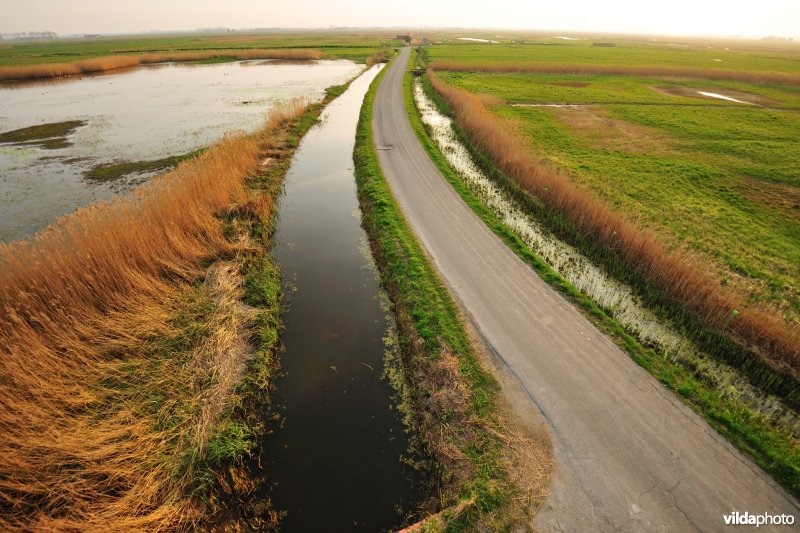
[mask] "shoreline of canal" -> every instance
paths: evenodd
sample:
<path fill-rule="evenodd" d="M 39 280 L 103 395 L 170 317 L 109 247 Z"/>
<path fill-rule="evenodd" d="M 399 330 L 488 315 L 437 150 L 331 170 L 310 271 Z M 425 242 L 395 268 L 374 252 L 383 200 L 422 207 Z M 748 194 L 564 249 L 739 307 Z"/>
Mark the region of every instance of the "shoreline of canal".
<path fill-rule="evenodd" d="M 279 517 L 281 531 L 306 530 L 310 527 L 372 531 L 399 527 L 418 503 L 421 474 L 410 466 L 409 431 L 395 405 L 396 392 L 386 375 L 385 361 L 392 358 L 394 326 L 361 223 L 352 162 L 356 125 L 363 97 L 378 71 L 368 69 L 319 115 L 318 121 L 303 138 L 286 175 L 273 236 L 273 259 L 282 272 L 284 299 L 279 364 L 269 405 L 261 421 L 269 430 L 255 459 L 265 483 L 256 490 L 258 501 L 268 501 Z"/>

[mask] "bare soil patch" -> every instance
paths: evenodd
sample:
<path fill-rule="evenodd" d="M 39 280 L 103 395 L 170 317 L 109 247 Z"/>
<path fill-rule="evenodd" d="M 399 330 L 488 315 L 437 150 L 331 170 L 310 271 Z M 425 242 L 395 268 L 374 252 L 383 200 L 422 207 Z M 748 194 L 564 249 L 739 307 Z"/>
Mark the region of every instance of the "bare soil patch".
<path fill-rule="evenodd" d="M 787 184 L 776 183 L 744 176 L 739 191 L 747 197 L 747 198 L 756 203 L 775 209 L 800 221 L 800 188 Z"/>
<path fill-rule="evenodd" d="M 619 119 L 611 117 L 606 109 L 600 106 L 565 106 L 546 108 L 547 112 L 551 113 L 562 123 L 569 128 L 574 135 L 585 140 L 591 147 L 620 151 L 643 153 L 660 153 L 666 151 L 668 146 L 669 136 L 655 129 L 635 124 Z"/>

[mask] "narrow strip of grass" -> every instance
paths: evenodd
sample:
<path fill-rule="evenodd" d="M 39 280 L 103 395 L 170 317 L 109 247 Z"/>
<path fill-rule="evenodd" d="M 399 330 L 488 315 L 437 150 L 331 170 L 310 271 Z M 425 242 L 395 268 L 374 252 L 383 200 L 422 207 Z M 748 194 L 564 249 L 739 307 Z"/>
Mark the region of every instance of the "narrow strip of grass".
<path fill-rule="evenodd" d="M 606 333 L 641 366 L 676 394 L 739 449 L 746 453 L 793 495 L 800 496 L 800 444 L 787 429 L 773 426 L 768 420 L 734 400 L 724 397 L 720 391 L 697 379 L 692 370 L 670 361 L 644 346 L 632 336 L 608 313 L 542 261 L 524 242 L 472 193 L 459 175 L 452 169 L 431 138 L 419 117 L 413 95 L 413 77 L 407 73 L 404 83 L 404 95 L 409 118 L 417 137 L 442 174 L 471 209 L 510 249 L 535 270 L 537 274 L 575 305 L 600 329 Z M 428 86 L 427 93 L 441 109 L 443 104 Z M 414 54 L 409 67 L 414 67 Z M 478 164 L 487 165 L 486 160 L 481 160 Z"/>
<path fill-rule="evenodd" d="M 521 523 L 524 517 L 514 510 L 515 487 L 509 480 L 503 456 L 502 430 L 497 407 L 498 385 L 491 375 L 481 368 L 467 336 L 457 306 L 427 258 L 403 216 L 382 172 L 373 141 L 372 116 L 376 92 L 385 70 L 374 81 L 366 95 L 359 119 L 354 152 L 355 174 L 363 222 L 384 285 L 391 300 L 397 321 L 400 352 L 411 405 L 407 412 L 436 463 L 432 470 L 438 481 L 441 513 L 426 525 L 456 531 L 483 526 L 492 529 L 505 529 Z M 466 398 L 465 405 L 455 406 L 443 413 L 431 410 L 431 399 L 437 395 L 437 386 L 447 387 L 463 382 Z M 441 371 L 452 360 L 455 366 L 445 383 L 437 383 L 432 374 Z M 461 457 L 454 463 L 444 455 L 445 448 Z"/>

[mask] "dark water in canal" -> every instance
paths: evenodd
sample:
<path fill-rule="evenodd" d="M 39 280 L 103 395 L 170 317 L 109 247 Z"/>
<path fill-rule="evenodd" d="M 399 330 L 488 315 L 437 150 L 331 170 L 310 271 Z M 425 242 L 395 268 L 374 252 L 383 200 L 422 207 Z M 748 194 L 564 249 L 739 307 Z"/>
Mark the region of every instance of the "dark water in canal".
<path fill-rule="evenodd" d="M 283 376 L 277 379 L 274 400 L 284 424 L 265 440 L 260 464 L 266 465 L 270 496 L 276 508 L 287 512 L 281 531 L 383 531 L 401 524 L 403 510 L 408 511 L 417 500 L 413 470 L 400 461 L 409 443 L 397 411 L 392 408 L 392 388 L 382 377 L 385 341 L 393 326 L 382 302 L 383 297 L 360 220 L 353 170 L 352 153 L 359 111 L 366 91 L 378 71 L 374 68 L 352 83 L 350 89 L 327 107 L 320 123 L 305 136 L 287 177 L 285 193 L 280 202 L 274 254 L 284 273 L 285 300 L 283 344 L 285 350 L 280 357 Z"/>

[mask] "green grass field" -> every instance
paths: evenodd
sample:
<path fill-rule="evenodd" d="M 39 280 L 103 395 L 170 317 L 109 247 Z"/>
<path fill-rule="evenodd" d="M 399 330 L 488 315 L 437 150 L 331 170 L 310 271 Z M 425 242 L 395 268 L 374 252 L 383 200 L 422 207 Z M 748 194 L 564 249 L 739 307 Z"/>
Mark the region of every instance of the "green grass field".
<path fill-rule="evenodd" d="M 472 92 L 490 95 L 492 113 L 508 122 L 542 159 L 558 167 L 644 227 L 656 230 L 672 244 L 684 243 L 710 260 L 721 279 L 742 289 L 754 300 L 776 305 L 792 321 L 800 320 L 800 112 L 800 88 L 726 81 L 648 79 L 626 76 L 439 72 L 441 80 Z M 800 46 L 793 55 L 785 50 L 737 52 L 716 49 L 676 50 L 648 46 L 592 47 L 582 43 L 556 46 L 516 45 L 446 45 L 427 48 L 428 59 L 476 62 L 592 62 L 600 64 L 699 66 L 794 72 L 800 67 Z M 749 102 L 744 104 L 701 96 L 697 90 L 721 93 Z M 517 107 L 511 103 L 546 104 L 592 104 L 567 107 Z M 721 63 L 708 60 L 723 57 Z"/>
<path fill-rule="evenodd" d="M 619 65 L 650 65 L 760 71 L 800 72 L 800 45 L 776 47 L 748 45 L 744 43 L 706 42 L 675 44 L 671 41 L 615 41 L 615 47 L 592 46 L 596 42 L 608 42 L 607 38 L 566 41 L 549 38 L 531 39 L 509 39 L 525 43 L 503 42 L 502 38 L 498 44 L 447 44 L 430 47 L 430 56 L 436 60 L 473 62 L 516 63 L 526 62 Z"/>
<path fill-rule="evenodd" d="M 793 494 L 798 494 L 800 474 L 800 449 L 793 433 L 755 412 L 737 398 L 732 397 L 704 376 L 698 376 L 694 369 L 663 356 L 651 347 L 644 345 L 632 335 L 608 312 L 555 271 L 529 248 L 521 238 L 472 192 L 466 182 L 450 165 L 429 135 L 418 114 L 413 101 L 411 77 L 407 76 L 404 90 L 410 121 L 420 141 L 443 175 L 465 202 L 502 241 L 543 279 L 581 310 L 593 324 L 608 335 L 635 361 L 700 414 L 717 430 L 738 448 L 748 454 L 761 466 Z M 435 91 L 428 86 L 427 93 L 435 98 Z"/>
<path fill-rule="evenodd" d="M 320 50 L 329 58 L 348 59 L 360 62 L 385 46 L 399 43 L 390 32 L 382 33 L 327 33 L 306 31 L 298 34 L 288 32 L 270 33 L 189 34 L 111 37 L 28 42 L 6 42 L 0 44 L 0 66 L 15 66 L 33 64 L 66 62 L 110 55 L 161 52 L 196 51 L 251 49 L 308 48 Z"/>

